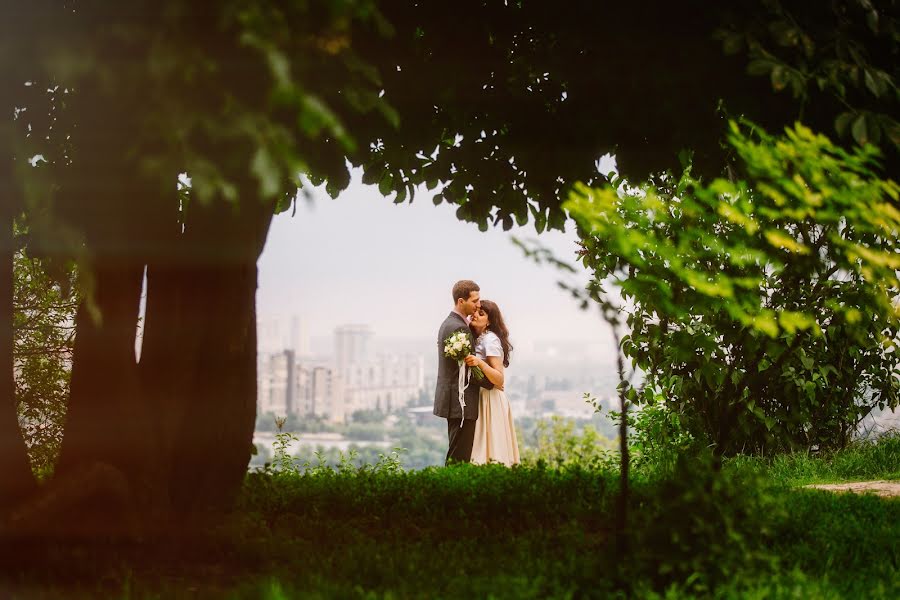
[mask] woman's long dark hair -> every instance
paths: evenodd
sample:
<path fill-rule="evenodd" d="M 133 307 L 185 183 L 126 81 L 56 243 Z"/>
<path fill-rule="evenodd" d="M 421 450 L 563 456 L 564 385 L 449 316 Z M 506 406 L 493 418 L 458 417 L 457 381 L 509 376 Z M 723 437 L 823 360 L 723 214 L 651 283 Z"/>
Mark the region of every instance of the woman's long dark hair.
<path fill-rule="evenodd" d="M 488 329 L 496 334 L 500 339 L 503 351 L 503 361 L 504 367 L 508 367 L 510 362 L 510 357 L 513 347 L 509 340 L 509 332 L 506 326 L 499 308 L 497 304 L 489 300 L 481 300 L 481 307 L 487 315 L 489 324 Z"/>

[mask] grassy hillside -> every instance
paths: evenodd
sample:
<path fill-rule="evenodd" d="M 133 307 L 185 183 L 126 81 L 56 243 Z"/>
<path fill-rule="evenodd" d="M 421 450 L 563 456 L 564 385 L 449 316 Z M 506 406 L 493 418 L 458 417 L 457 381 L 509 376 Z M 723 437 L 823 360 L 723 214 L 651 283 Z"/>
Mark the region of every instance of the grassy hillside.
<path fill-rule="evenodd" d="M 551 468 L 537 465 L 516 468 L 459 466 L 404 472 L 389 460 L 374 468 L 249 475 L 239 509 L 225 524 L 154 543 L 115 546 L 38 544 L 6 561 L 3 591 L 20 598 L 172 598 L 606 598 L 610 597 L 895 598 L 900 594 L 900 500 L 796 489 L 799 482 L 895 477 L 900 460 L 900 437 L 822 458 L 781 457 L 770 461 L 744 459 L 727 462 L 719 474 L 702 458 L 682 459 L 671 472 L 637 471 L 633 480 L 627 556 L 617 554 L 613 533 L 617 472 L 608 466 Z"/>

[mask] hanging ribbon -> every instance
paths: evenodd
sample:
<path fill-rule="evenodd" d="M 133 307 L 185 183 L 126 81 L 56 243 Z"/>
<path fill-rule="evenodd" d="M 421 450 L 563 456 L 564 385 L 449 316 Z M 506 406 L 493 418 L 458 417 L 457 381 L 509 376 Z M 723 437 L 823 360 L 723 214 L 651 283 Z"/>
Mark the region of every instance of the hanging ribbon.
<path fill-rule="evenodd" d="M 468 386 L 470 377 L 470 373 L 467 370 L 464 362 L 459 360 L 458 391 L 458 399 L 461 410 L 461 422 L 460 427 L 464 426 L 466 403 L 464 397 L 464 393 Z"/>

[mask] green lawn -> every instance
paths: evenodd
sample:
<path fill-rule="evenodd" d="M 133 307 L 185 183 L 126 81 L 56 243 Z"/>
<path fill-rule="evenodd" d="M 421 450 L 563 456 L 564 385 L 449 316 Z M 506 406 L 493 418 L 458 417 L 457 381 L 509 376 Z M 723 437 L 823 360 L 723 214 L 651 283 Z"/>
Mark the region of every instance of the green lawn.
<path fill-rule="evenodd" d="M 702 459 L 684 460 L 674 473 L 637 472 L 634 476 L 628 554 L 620 557 L 613 542 L 616 473 L 612 470 L 481 467 L 465 465 L 404 473 L 392 470 L 279 476 L 249 475 L 238 512 L 223 526 L 167 543 L 110 547 L 100 546 L 20 548 L 19 561 L 7 562 L 2 592 L 21 598 L 314 598 L 580 598 L 635 597 L 833 598 L 900 598 L 900 500 L 796 489 L 806 481 L 891 477 L 900 462 L 900 444 L 896 437 L 876 446 L 852 448 L 845 457 L 728 461 L 717 477 Z"/>

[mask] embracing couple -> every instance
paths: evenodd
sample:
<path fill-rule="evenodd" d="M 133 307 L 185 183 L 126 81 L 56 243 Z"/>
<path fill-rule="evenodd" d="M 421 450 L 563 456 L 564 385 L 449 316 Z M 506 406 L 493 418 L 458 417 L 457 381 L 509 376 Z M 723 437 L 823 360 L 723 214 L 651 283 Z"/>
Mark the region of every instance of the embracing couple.
<path fill-rule="evenodd" d="M 509 334 L 497 304 L 480 298 L 480 288 L 474 281 L 464 280 L 456 283 L 452 288 L 453 309 L 441 325 L 438 335 L 438 369 L 433 414 L 447 419 L 449 444 L 446 462 L 460 461 L 481 464 L 496 462 L 511 466 L 520 462 L 518 446 L 510 404 L 504 393 L 504 369 L 508 367 L 512 347 L 508 338 Z M 448 350 L 452 350 L 454 343 L 459 347 L 472 349 L 467 356 L 448 356 Z"/>

